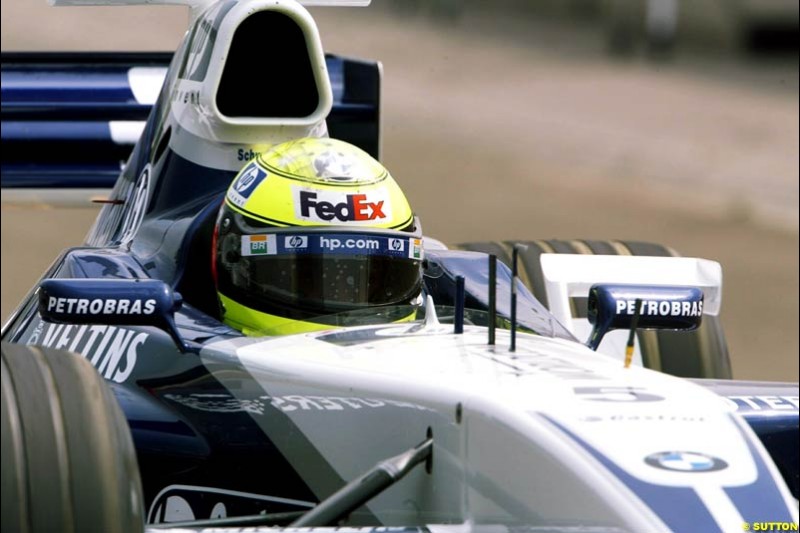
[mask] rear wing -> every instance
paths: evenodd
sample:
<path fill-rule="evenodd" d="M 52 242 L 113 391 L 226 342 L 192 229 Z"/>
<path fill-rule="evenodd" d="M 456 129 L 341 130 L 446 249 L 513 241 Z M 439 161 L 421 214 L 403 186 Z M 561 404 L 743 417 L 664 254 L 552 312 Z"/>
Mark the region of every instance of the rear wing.
<path fill-rule="evenodd" d="M 545 292 L 550 312 L 573 334 L 580 340 L 588 339 L 593 329 L 587 318 L 578 314 L 579 306 L 575 304 L 575 300 L 586 298 L 592 285 L 597 283 L 612 284 L 630 284 L 660 286 L 689 286 L 703 290 L 705 303 L 702 310 L 704 315 L 718 316 L 721 307 L 723 278 L 720 263 L 705 259 L 678 257 L 624 256 L 543 253 L 540 257 Z M 628 331 L 616 330 L 607 334 L 597 351 L 613 356 L 625 353 Z M 635 346 L 634 360 L 640 365 L 642 361 L 639 342 Z"/>
<path fill-rule="evenodd" d="M 173 53 L 2 53 L 2 185 L 4 202 L 48 201 L 46 190 L 57 188 L 83 191 L 79 196 L 85 199 L 87 191 L 101 191 L 112 187 L 144 127 L 163 84 Z M 326 121 L 330 135 L 357 145 L 375 157 L 380 157 L 380 94 L 381 68 L 379 63 L 325 54 L 334 99 L 333 108 Z M 59 193 L 62 202 L 67 196 Z"/>
<path fill-rule="evenodd" d="M 181 5 L 189 7 L 194 20 L 205 9 L 219 0 L 49 0 L 50 5 L 58 7 L 65 6 L 69 7 L 74 6 L 117 6 L 150 5 Z M 335 6 L 348 7 L 364 7 L 369 5 L 372 0 L 294 0 L 306 7 L 317 7 L 322 6 L 331 7 Z"/>

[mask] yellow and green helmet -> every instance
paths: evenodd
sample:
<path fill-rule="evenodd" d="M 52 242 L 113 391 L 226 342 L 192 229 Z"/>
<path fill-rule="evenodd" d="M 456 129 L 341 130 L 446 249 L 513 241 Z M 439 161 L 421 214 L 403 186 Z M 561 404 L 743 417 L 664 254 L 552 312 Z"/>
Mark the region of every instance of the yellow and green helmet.
<path fill-rule="evenodd" d="M 327 329 L 337 322 L 329 317 L 350 314 L 364 318 L 363 323 L 375 322 L 372 317 L 388 322 L 407 317 L 422 291 L 421 265 L 423 257 L 421 229 L 403 192 L 386 169 L 363 150 L 342 141 L 328 138 L 304 138 L 279 144 L 257 157 L 238 173 L 228 190 L 217 220 L 214 249 L 214 271 L 224 322 L 249 335 L 270 335 Z"/>

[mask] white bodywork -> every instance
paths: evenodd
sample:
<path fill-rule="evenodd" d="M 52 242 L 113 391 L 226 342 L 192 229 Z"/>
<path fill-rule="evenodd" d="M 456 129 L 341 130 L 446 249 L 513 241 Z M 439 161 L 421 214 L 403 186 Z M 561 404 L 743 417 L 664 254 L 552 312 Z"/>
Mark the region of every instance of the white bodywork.
<path fill-rule="evenodd" d="M 737 491 L 770 504 L 768 494 L 780 494 L 783 515 L 797 521 L 795 504 L 768 456 L 745 422 L 718 396 L 689 382 L 640 368 L 626 368 L 614 360 L 569 341 L 519 334 L 516 352 L 509 352 L 507 331 L 498 331 L 497 346 L 486 345 L 486 329 L 468 326 L 463 336 L 452 334 L 452 327 L 429 321 L 425 326 L 418 324 L 349 329 L 264 340 L 247 339 L 212 344 L 201 353 L 208 368 L 234 357 L 261 386 L 263 400 L 282 410 L 342 479 L 354 479 L 370 464 L 422 441 L 430 427 L 435 443 L 432 474 L 418 470 L 367 505 L 374 515 L 387 525 L 414 525 L 459 520 L 473 526 L 524 521 L 532 525 L 563 523 L 622 528 L 628 531 L 678 531 L 690 519 L 705 531 L 733 531 L 752 519 Z M 315 466 L 293 445 L 280 450 L 315 490 L 331 490 L 323 485 L 314 487 Z M 266 424 L 257 410 L 250 413 L 259 424 Z"/>

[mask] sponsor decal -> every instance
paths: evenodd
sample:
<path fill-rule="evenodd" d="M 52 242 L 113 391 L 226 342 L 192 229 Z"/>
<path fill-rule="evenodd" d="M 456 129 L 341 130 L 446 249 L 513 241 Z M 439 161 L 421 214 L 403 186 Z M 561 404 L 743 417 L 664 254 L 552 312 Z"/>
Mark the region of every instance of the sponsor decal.
<path fill-rule="evenodd" d="M 800 397 L 796 396 L 742 396 L 739 395 L 727 397 L 736 407 L 739 411 L 798 411 L 800 403 Z"/>
<path fill-rule="evenodd" d="M 702 316 L 703 312 L 703 302 L 699 301 L 687 302 L 651 300 L 641 300 L 640 311 L 640 316 L 663 316 L 686 317 L 695 317 Z M 616 314 L 620 314 L 632 316 L 635 312 L 635 305 L 636 299 L 632 300 L 616 300 Z"/>
<path fill-rule="evenodd" d="M 120 233 L 120 243 L 125 244 L 131 241 L 136 234 L 144 217 L 145 212 L 149 198 L 149 193 L 151 166 L 148 164 L 143 170 L 136 183 L 131 197 L 126 203 L 126 209 L 122 217 L 123 222 Z"/>
<path fill-rule="evenodd" d="M 255 163 L 252 163 L 242 171 L 239 176 L 229 189 L 227 195 L 227 199 L 236 206 L 243 207 L 261 182 L 269 175 Z"/>
<path fill-rule="evenodd" d="M 635 387 L 602 386 L 604 387 L 575 387 L 573 392 L 583 400 L 603 402 L 624 402 L 628 403 L 635 402 L 648 402 L 663 401 L 664 397 L 647 392 L 645 388 Z"/>
<path fill-rule="evenodd" d="M 284 238 L 284 247 L 287 249 L 296 249 L 296 250 L 308 248 L 308 237 L 304 236 L 292 235 Z"/>
<path fill-rule="evenodd" d="M 179 103 L 195 105 L 199 105 L 200 101 L 200 91 L 196 89 L 192 90 L 186 90 L 177 88 L 173 90 L 172 97 L 172 103 Z"/>
<path fill-rule="evenodd" d="M 236 3 L 235 1 L 220 2 L 208 10 L 203 19 L 197 22 L 194 37 L 191 42 L 191 47 L 187 50 L 184 63 L 178 77 L 182 79 L 187 79 L 197 82 L 202 82 L 205 78 L 210 64 L 212 52 L 216 41 L 217 33 L 223 19 Z"/>
<path fill-rule="evenodd" d="M 411 239 L 411 244 L 409 257 L 413 259 L 421 259 L 423 254 L 422 243 L 421 239 Z"/>
<path fill-rule="evenodd" d="M 664 413 L 666 414 L 646 414 L 636 415 L 626 414 L 604 415 L 593 415 L 580 417 L 578 421 L 591 423 L 598 422 L 656 422 L 660 423 L 667 422 L 694 423 L 699 423 L 706 422 L 706 417 L 700 416 Z"/>
<path fill-rule="evenodd" d="M 254 515 L 265 512 L 295 511 L 314 507 L 313 502 L 257 494 L 213 487 L 186 485 L 170 485 L 161 490 L 152 503 L 148 512 L 147 522 L 151 524 L 189 521 L 207 518 L 212 519 L 224 518 L 228 516 L 239 516 Z M 226 533 L 240 530 L 225 528 Z M 240 531 L 254 531 L 251 527 Z"/>
<path fill-rule="evenodd" d="M 530 350 L 526 348 L 518 348 L 513 357 L 498 353 L 487 353 L 484 348 L 474 347 L 466 347 L 467 351 L 477 356 L 490 359 L 506 367 L 515 374 L 546 375 L 555 379 L 609 381 L 611 380 L 591 369 L 580 366 L 569 360 Z M 666 400 L 663 396 L 652 393 L 641 387 L 634 387 L 610 385 L 606 386 L 594 386 L 574 387 L 573 391 L 581 400 L 604 402 L 654 402 Z"/>
<path fill-rule="evenodd" d="M 653 453 L 645 458 L 645 463 L 653 467 L 660 469 L 678 472 L 696 473 L 718 471 L 727 468 L 728 464 L 723 460 L 704 454 L 695 452 L 675 451 Z"/>
<path fill-rule="evenodd" d="M 281 234 L 247 235 L 241 237 L 241 256 L 300 254 L 324 254 L 332 252 L 341 255 L 377 255 L 401 258 L 421 259 L 423 255 L 420 239 L 406 238 L 391 238 L 379 235 L 375 236 L 332 233 L 324 234 Z"/>
<path fill-rule="evenodd" d="M 332 251 L 344 251 L 342 250 L 358 251 L 362 250 L 369 251 L 379 251 L 381 243 L 378 239 L 368 239 L 364 238 L 358 239 L 351 238 L 345 239 L 326 237 L 321 237 L 319 242 L 320 248 Z M 393 250 L 390 246 L 388 250 Z M 396 238 L 391 240 L 397 241 Z"/>
<path fill-rule="evenodd" d="M 48 300 L 47 307 L 48 312 L 62 313 L 80 315 L 150 315 L 154 313 L 156 306 L 156 300 L 99 298 L 95 299 L 55 297 L 51 296 Z"/>
<path fill-rule="evenodd" d="M 26 344 L 39 344 L 49 348 L 64 349 L 78 353 L 89 360 L 104 378 L 119 383 L 124 382 L 131 374 L 138 359 L 139 351 L 148 339 L 150 334 L 142 331 L 120 327 L 99 325 L 46 324 L 40 321 Z"/>
<path fill-rule="evenodd" d="M 405 240 L 401 239 L 389 239 L 389 249 L 393 251 L 399 252 L 403 252 L 405 249 Z"/>
<path fill-rule="evenodd" d="M 196 394 L 187 395 L 175 394 L 165 394 L 166 399 L 195 410 L 219 413 L 237 413 L 244 412 L 256 415 L 263 415 L 269 406 L 283 412 L 304 411 L 340 411 L 394 407 L 408 409 L 431 411 L 427 407 L 407 402 L 384 399 L 353 397 L 297 395 L 274 396 L 264 395 L 248 399 L 240 399 L 228 394 Z"/>
<path fill-rule="evenodd" d="M 593 370 L 578 365 L 571 361 L 541 352 L 533 351 L 524 347 L 518 347 L 517 351 L 513 353 L 513 357 L 502 353 L 487 353 L 486 348 L 467 346 L 467 351 L 479 357 L 488 358 L 504 366 L 513 374 L 543 374 L 558 379 L 607 380 L 604 376 L 598 374 Z"/>
<path fill-rule="evenodd" d="M 351 193 L 347 194 L 339 191 L 331 191 L 309 190 L 293 186 L 295 198 L 295 215 L 298 219 L 319 222 L 348 222 L 359 223 L 382 222 L 391 219 L 391 211 L 386 190 L 382 189 L 356 194 Z"/>
<path fill-rule="evenodd" d="M 250 161 L 254 160 L 257 156 L 261 155 L 261 152 L 258 152 L 251 149 L 238 149 L 237 154 L 237 160 L 242 161 Z"/>
<path fill-rule="evenodd" d="M 241 256 L 275 255 L 276 251 L 274 235 L 252 235 L 248 236 L 243 236 L 241 246 Z"/>

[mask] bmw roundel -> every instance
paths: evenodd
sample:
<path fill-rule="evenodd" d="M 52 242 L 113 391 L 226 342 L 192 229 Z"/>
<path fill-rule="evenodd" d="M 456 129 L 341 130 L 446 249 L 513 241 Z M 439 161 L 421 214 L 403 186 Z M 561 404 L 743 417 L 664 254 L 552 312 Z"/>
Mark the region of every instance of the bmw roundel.
<path fill-rule="evenodd" d="M 646 457 L 645 462 L 649 465 L 661 469 L 680 472 L 708 472 L 721 470 L 727 468 L 728 464 L 723 460 L 704 454 L 695 452 L 675 451 L 653 453 Z"/>

